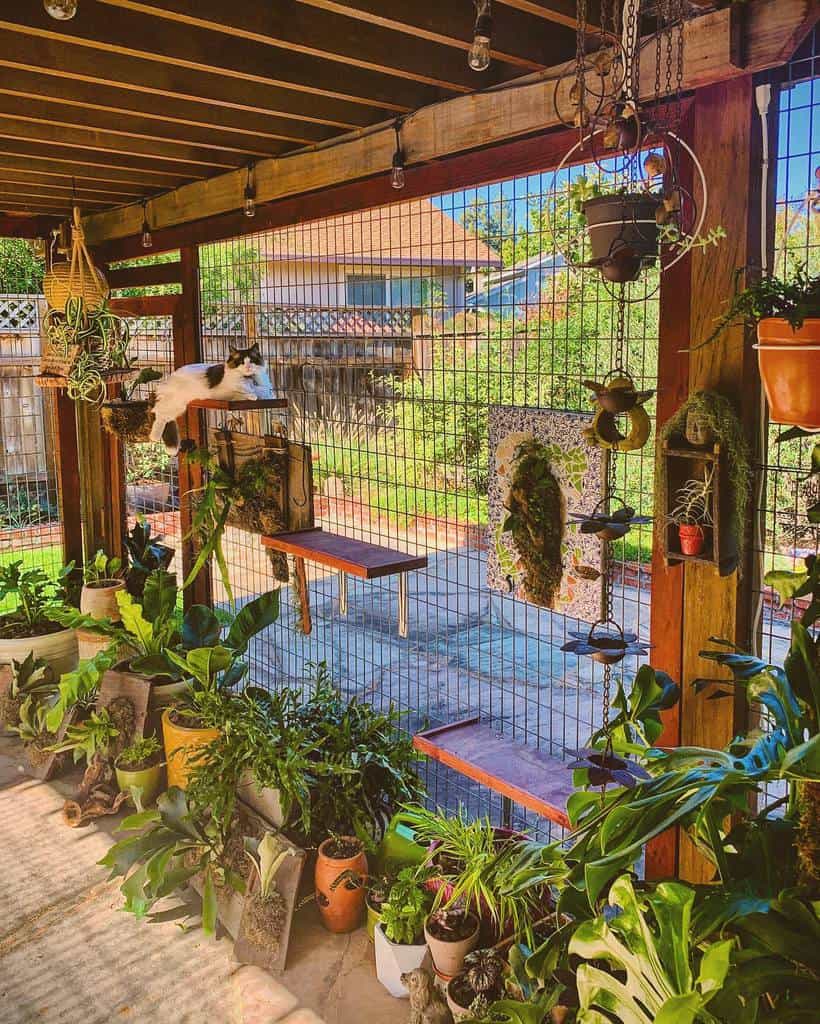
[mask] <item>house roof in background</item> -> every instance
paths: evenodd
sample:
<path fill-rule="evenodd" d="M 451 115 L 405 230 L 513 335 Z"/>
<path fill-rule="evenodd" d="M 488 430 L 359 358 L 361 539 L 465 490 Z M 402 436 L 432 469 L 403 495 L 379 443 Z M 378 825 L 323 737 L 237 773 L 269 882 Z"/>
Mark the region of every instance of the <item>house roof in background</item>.
<path fill-rule="evenodd" d="M 500 255 L 425 198 L 314 222 L 295 225 L 266 234 L 261 244 L 263 257 L 270 261 L 303 261 L 367 265 L 450 266 L 502 266 Z"/>

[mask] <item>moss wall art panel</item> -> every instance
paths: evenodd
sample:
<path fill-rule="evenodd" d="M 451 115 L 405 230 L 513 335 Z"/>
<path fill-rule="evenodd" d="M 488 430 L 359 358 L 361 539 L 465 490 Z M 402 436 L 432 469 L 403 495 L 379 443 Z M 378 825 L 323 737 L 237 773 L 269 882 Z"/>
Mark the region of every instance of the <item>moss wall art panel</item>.
<path fill-rule="evenodd" d="M 571 412 L 493 405 L 489 412 L 489 543 L 487 574 L 489 588 L 591 623 L 600 617 L 602 592 L 602 545 L 596 536 L 582 534 L 566 522 L 568 512 L 591 511 L 601 497 L 606 453 L 585 443 L 582 430 L 590 424 L 589 416 Z"/>

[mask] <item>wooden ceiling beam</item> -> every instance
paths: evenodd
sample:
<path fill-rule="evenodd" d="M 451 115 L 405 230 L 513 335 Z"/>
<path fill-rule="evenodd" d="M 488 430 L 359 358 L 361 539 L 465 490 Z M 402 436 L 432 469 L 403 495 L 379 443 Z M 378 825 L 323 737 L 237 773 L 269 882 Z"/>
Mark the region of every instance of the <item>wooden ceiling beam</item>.
<path fill-rule="evenodd" d="M 540 18 L 549 22 L 574 29 L 577 23 L 577 8 L 575 0 L 495 0 L 500 7 L 505 7 Z M 591 26 L 600 24 L 600 2 L 588 3 L 588 16 L 587 23 Z M 502 21 L 506 12 L 496 9 L 495 21 Z"/>
<path fill-rule="evenodd" d="M 96 151 L 93 147 L 85 148 L 66 145 L 57 146 L 51 142 L 6 136 L 0 130 L 0 139 L 6 139 L 0 146 L 0 161 L 7 165 L 8 157 L 21 158 L 27 162 L 37 161 L 35 165 L 51 171 L 56 167 L 69 166 L 77 176 L 100 170 L 106 172 L 133 171 L 138 180 L 148 182 L 167 188 L 207 176 L 201 170 L 165 161 L 152 160 L 147 164 L 143 158 L 121 153 L 109 154 Z"/>
<path fill-rule="evenodd" d="M 75 179 L 78 185 L 85 184 L 93 187 L 101 183 L 115 185 L 119 188 L 135 190 L 133 194 L 142 194 L 148 190 L 165 190 L 188 179 L 187 175 L 159 173 L 153 170 L 145 172 L 132 168 L 80 165 L 70 161 L 55 159 L 53 154 L 39 157 L 30 153 L 9 153 L 9 146 L 1 146 L 0 151 L 0 171 L 26 175 L 26 180 L 39 180 L 43 177 L 55 178 L 70 183 Z"/>
<path fill-rule="evenodd" d="M 442 99 L 442 89 L 385 75 L 362 68 L 346 66 L 343 71 L 333 62 L 243 39 L 233 39 L 229 46 L 219 33 L 187 25 L 183 31 L 169 31 L 163 20 L 128 10 L 118 11 L 115 17 L 98 3 L 80 4 L 77 15 L 69 21 L 58 23 L 48 15 L 40 4 L 19 4 L 13 10 L 4 9 L 0 18 L 0 28 L 25 37 L 52 39 L 74 47 L 119 54 L 140 61 L 171 64 L 175 67 L 241 81 L 269 85 L 386 109 L 401 113 Z M 150 80 L 147 66 L 144 80 Z"/>
<path fill-rule="evenodd" d="M 44 186 L 39 186 L 35 184 L 10 182 L 0 172 L 0 197 L 10 198 L 17 197 L 23 202 L 31 201 L 33 205 L 39 202 L 47 203 L 60 202 L 72 203 L 73 199 L 69 189 L 68 195 L 64 192 L 56 193 Z M 77 194 L 77 202 L 84 208 L 93 206 L 112 207 L 127 202 L 128 198 L 86 192 Z"/>
<path fill-rule="evenodd" d="M 242 4 L 227 4 L 222 0 L 100 0 L 104 4 L 164 19 L 174 25 L 193 26 L 314 57 L 397 77 L 457 92 L 470 91 L 481 85 L 480 78 L 450 46 L 417 36 L 397 37 L 394 30 L 369 21 L 353 20 L 331 11 L 306 8 L 295 0 L 278 0 L 274 5 L 266 0 L 247 0 Z M 468 35 L 473 22 L 468 10 L 461 29 Z M 545 65 L 517 60 L 533 71 Z M 500 78 L 500 68 L 496 67 L 490 81 Z"/>
<path fill-rule="evenodd" d="M 306 145 L 325 140 L 338 132 L 328 126 L 247 111 L 235 111 L 225 107 L 217 108 L 211 104 L 165 96 L 160 103 L 154 95 L 125 88 L 32 72 L 21 68 L 0 64 L 0 92 L 16 97 L 64 106 L 80 107 L 88 111 L 102 111 L 126 119 L 125 124 L 131 119 L 154 122 L 158 125 L 172 125 L 202 129 L 214 133 L 232 133 L 238 138 L 279 140 L 299 145 Z"/>
<path fill-rule="evenodd" d="M 301 5 L 342 15 L 380 26 L 405 35 L 438 42 L 458 49 L 462 54 L 471 47 L 475 14 L 470 3 L 443 3 L 438 0 L 415 0 L 411 3 L 401 0 L 297 0 Z M 494 19 L 493 57 L 522 69 L 536 70 L 558 62 L 574 49 L 574 33 L 544 26 L 543 20 L 525 12 L 508 10 Z"/>
<path fill-rule="evenodd" d="M 47 238 L 53 228 L 60 223 L 60 217 L 43 216 L 11 215 L 7 216 L 0 214 L 0 237 L 7 238 Z"/>
<path fill-rule="evenodd" d="M 0 113 L 0 138 L 45 143 L 55 148 L 54 155 L 59 156 L 61 146 L 88 151 L 92 154 L 113 154 L 139 158 L 150 165 L 157 161 L 175 164 L 183 175 L 201 176 L 241 165 L 245 162 L 240 155 L 234 153 L 234 158 L 223 150 L 209 149 L 159 141 L 151 138 L 143 139 L 124 136 L 89 128 L 55 125 Z"/>
<path fill-rule="evenodd" d="M 99 132 L 125 140 L 140 140 L 159 148 L 164 147 L 170 155 L 173 151 L 170 147 L 179 146 L 185 151 L 193 154 L 199 149 L 213 156 L 223 153 L 236 155 L 235 164 L 251 157 L 273 156 L 295 146 L 280 140 L 270 140 L 244 136 L 240 137 L 216 129 L 174 125 L 137 117 L 124 118 L 122 114 L 99 110 L 90 110 L 80 105 L 69 105 L 56 101 L 51 103 L 36 99 L 23 98 L 3 91 L 2 82 L 11 72 L 0 67 L 0 117 L 8 117 L 34 124 L 45 124 L 66 129 L 71 133 Z"/>
<path fill-rule="evenodd" d="M 368 125 L 391 113 L 380 107 L 369 108 L 358 104 L 332 98 L 315 96 L 275 86 L 226 78 L 154 61 L 135 61 L 123 55 L 65 44 L 56 39 L 27 36 L 23 48 L 17 35 L 0 32 L 0 65 L 51 75 L 59 80 L 84 82 L 96 86 L 112 86 L 149 96 L 152 102 L 162 104 L 168 99 L 212 105 L 220 110 L 279 117 L 346 130 Z"/>
<path fill-rule="evenodd" d="M 458 98 L 417 113 L 405 123 L 402 137 L 408 164 L 423 164 L 458 153 L 552 128 L 574 116 L 569 92 L 575 83 L 568 78 L 556 89 L 554 77 L 547 74 L 543 79 L 511 89 L 492 90 Z M 744 69 L 733 65 L 735 23 L 729 7 L 687 22 L 685 26 L 683 88 L 688 89 L 770 68 L 781 62 L 783 40 L 817 10 L 816 0 L 754 0 L 746 5 L 744 42 L 747 58 Z M 384 131 L 361 138 L 353 138 L 330 148 L 259 162 L 256 167 L 257 201 L 261 204 L 371 176 L 388 174 L 395 144 L 392 131 Z M 211 179 L 206 185 L 190 184 L 158 197 L 151 204 L 157 230 L 229 212 L 242 207 L 245 175 L 237 171 Z M 141 222 L 135 211 L 126 209 L 87 217 L 85 230 L 90 245 L 138 233 Z M 643 50 L 639 78 L 641 99 L 652 99 L 655 91 L 654 53 Z"/>
<path fill-rule="evenodd" d="M 51 174 L 32 171 L 29 167 L 24 172 L 19 169 L 5 167 L 6 159 L 0 154 L 0 182 L 15 185 L 37 186 L 43 192 L 72 195 L 76 193 L 80 202 L 86 193 L 97 196 L 110 198 L 112 202 L 122 202 L 129 199 L 140 198 L 148 191 L 161 191 L 154 186 L 117 184 L 111 184 L 68 175 L 60 177 Z"/>
<path fill-rule="evenodd" d="M 56 202 L 52 203 L 42 202 L 38 203 L 24 202 L 17 199 L 7 199 L 0 196 L 0 214 L 6 212 L 14 212 L 22 214 L 47 215 L 63 219 L 71 212 L 72 204 Z"/>

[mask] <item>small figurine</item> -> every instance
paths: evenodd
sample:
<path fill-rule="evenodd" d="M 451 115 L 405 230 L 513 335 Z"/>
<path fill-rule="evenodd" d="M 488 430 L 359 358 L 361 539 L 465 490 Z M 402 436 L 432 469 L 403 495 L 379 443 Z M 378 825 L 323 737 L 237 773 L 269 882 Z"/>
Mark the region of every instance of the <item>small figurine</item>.
<path fill-rule="evenodd" d="M 421 967 L 401 974 L 401 981 L 409 991 L 410 1009 L 408 1024 L 453 1024 L 453 1017 L 441 993 L 433 982 L 432 975 Z"/>

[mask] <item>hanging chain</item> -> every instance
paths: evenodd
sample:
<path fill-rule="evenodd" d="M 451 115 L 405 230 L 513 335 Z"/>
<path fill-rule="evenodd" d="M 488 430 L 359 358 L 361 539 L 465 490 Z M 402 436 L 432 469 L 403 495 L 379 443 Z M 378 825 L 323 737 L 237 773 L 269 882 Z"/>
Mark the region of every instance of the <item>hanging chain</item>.
<path fill-rule="evenodd" d="M 575 86 L 578 114 L 579 141 L 582 145 L 585 136 L 587 125 L 586 96 L 586 40 L 587 0 L 577 0 L 576 35 L 576 86 Z"/>
<path fill-rule="evenodd" d="M 626 24 L 626 32 L 623 38 L 625 66 L 624 87 L 625 96 L 637 107 L 638 101 L 638 72 L 636 66 L 638 61 L 639 43 L 636 33 L 637 23 L 637 10 L 639 0 L 626 0 L 625 4 Z"/>
<path fill-rule="evenodd" d="M 678 28 L 677 37 L 676 97 L 675 126 L 679 127 L 682 117 L 683 80 L 684 72 L 684 17 L 685 11 L 684 0 L 678 0 L 676 15 Z"/>

